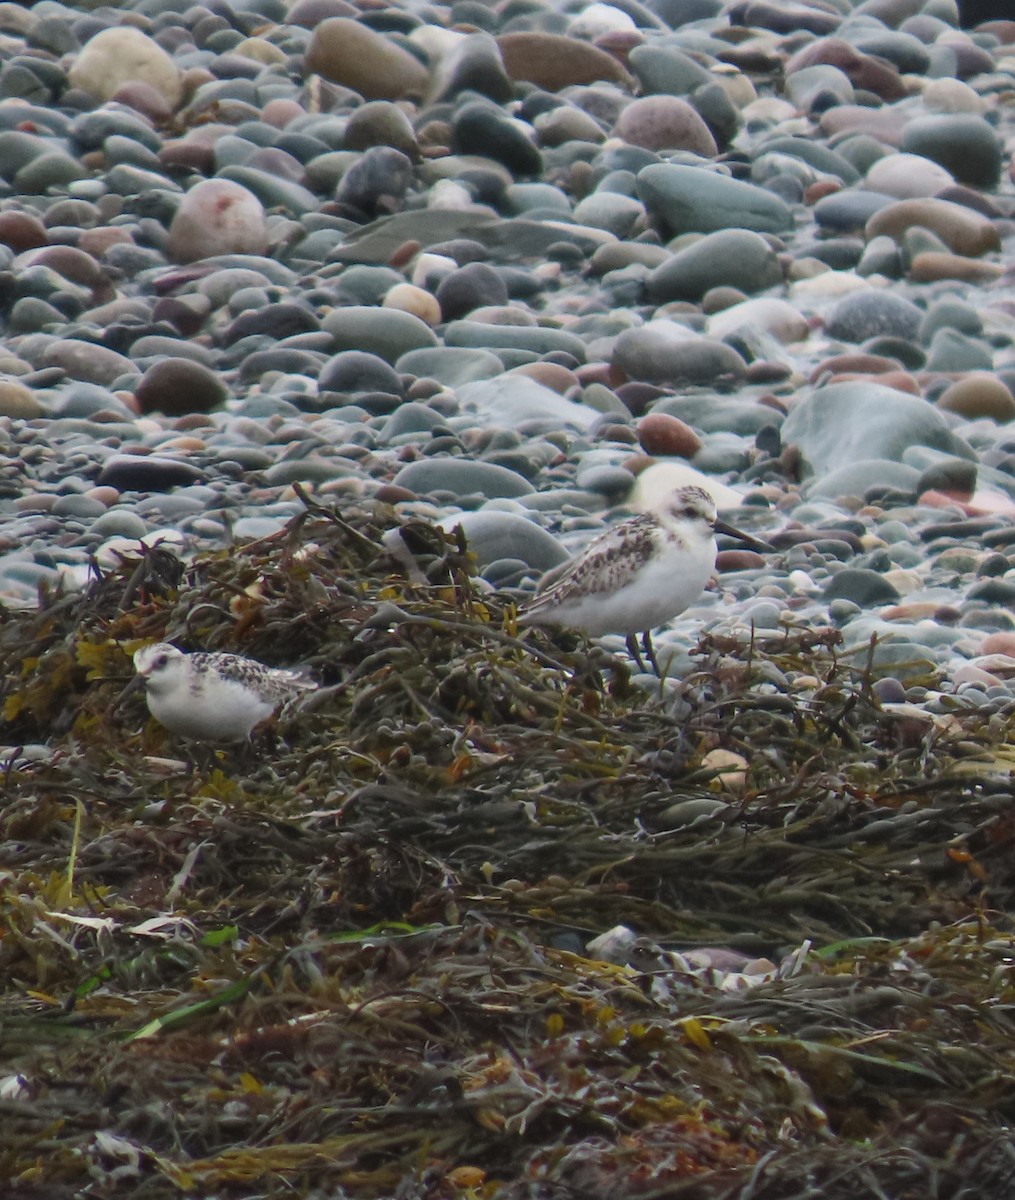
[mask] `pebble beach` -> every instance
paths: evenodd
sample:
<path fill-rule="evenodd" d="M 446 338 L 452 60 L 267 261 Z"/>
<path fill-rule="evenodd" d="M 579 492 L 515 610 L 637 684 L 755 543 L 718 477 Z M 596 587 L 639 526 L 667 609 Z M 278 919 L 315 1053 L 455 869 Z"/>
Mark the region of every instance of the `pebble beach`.
<path fill-rule="evenodd" d="M 186 557 L 272 535 L 303 508 L 295 484 L 328 505 L 390 504 L 398 515 L 463 526 L 483 580 L 521 595 L 604 527 L 682 483 L 705 482 L 734 523 L 774 545 L 769 555 L 720 545 L 718 585 L 655 639 L 677 680 L 701 631 L 835 626 L 858 664 L 870 664 L 883 702 L 998 712 L 1015 699 L 1015 291 L 1010 263 L 1015 239 L 1015 19 L 963 30 L 954 0 L 733 0 L 617 0 L 617 4 L 239 0 L 182 7 L 164 0 L 113 7 L 0 4 L 0 447 L 0 604 L 22 610 L 159 541 Z M 773 676 L 775 691 L 802 684 Z"/>

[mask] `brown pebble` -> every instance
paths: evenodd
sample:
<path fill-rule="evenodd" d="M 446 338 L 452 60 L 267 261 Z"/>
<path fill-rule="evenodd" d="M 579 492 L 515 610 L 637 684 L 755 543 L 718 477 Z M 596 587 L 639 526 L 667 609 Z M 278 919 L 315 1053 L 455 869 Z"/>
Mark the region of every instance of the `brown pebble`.
<path fill-rule="evenodd" d="M 669 414 L 654 412 L 645 416 L 639 421 L 637 429 L 639 442 L 648 455 L 672 456 L 690 459 L 702 448 L 702 441 L 692 428 L 683 421 Z"/>
<path fill-rule="evenodd" d="M 409 263 L 422 249 L 421 243 L 415 240 L 407 240 L 397 247 L 388 260 L 388 266 L 396 270 L 400 269 Z"/>
<path fill-rule="evenodd" d="M 133 244 L 133 239 L 127 230 L 117 227 L 106 227 L 82 230 L 77 242 L 77 247 L 94 258 L 100 258 L 111 246 L 119 244 Z"/>
<path fill-rule="evenodd" d="M 48 242 L 47 231 L 41 220 L 32 214 L 12 209 L 0 212 L 0 243 L 8 246 L 18 253 L 29 249 L 46 246 Z"/>
<path fill-rule="evenodd" d="M 605 362 L 598 361 L 590 363 L 582 364 L 575 369 L 575 375 L 579 383 L 584 386 L 594 383 L 598 383 L 610 387 L 612 370 L 611 365 Z"/>
<path fill-rule="evenodd" d="M 960 255 L 936 251 L 925 251 L 916 255 L 913 259 L 908 273 L 909 279 L 915 282 L 924 283 L 953 279 L 976 284 L 993 282 L 1004 274 L 1004 268 L 1000 263 L 980 261 Z"/>
<path fill-rule="evenodd" d="M 572 388 L 578 386 L 578 379 L 575 373 L 559 364 L 550 362 L 534 362 L 521 365 L 510 370 L 507 374 L 512 375 L 522 375 L 532 379 L 544 386 L 559 394 L 564 395 Z"/>
<path fill-rule="evenodd" d="M 919 385 L 912 375 L 902 370 L 897 370 L 880 373 L 871 373 L 845 372 L 834 374 L 827 380 L 828 384 L 841 382 L 862 381 L 870 383 L 876 383 L 897 390 L 907 392 L 915 396 L 921 396 L 922 392 Z"/>
<path fill-rule="evenodd" d="M 956 413 L 968 419 L 989 418 L 1003 424 L 1015 419 L 1015 399 L 1006 385 L 992 372 L 976 371 L 962 377 L 948 387 L 937 400 L 937 408 Z"/>
<path fill-rule="evenodd" d="M 748 300 L 747 294 L 737 288 L 727 285 L 719 285 L 708 290 L 702 298 L 700 306 L 703 313 L 711 315 L 725 310 Z"/>
<path fill-rule="evenodd" d="M 861 353 L 848 353 L 834 356 L 824 360 L 815 367 L 810 376 L 810 383 L 816 383 L 825 373 L 838 374 L 878 374 L 901 368 L 901 363 L 894 359 L 885 356 Z"/>
<path fill-rule="evenodd" d="M 806 187 L 803 198 L 805 205 L 811 206 L 821 199 L 842 190 L 841 184 L 832 180 L 820 180 Z"/>
<path fill-rule="evenodd" d="M 378 502 L 393 505 L 404 502 L 414 501 L 417 497 L 415 493 L 403 487 L 390 483 L 385 483 L 378 487 L 373 498 Z"/>
<path fill-rule="evenodd" d="M 135 110 L 156 124 L 164 124 L 169 122 L 173 115 L 173 108 L 167 101 L 163 93 L 149 83 L 135 79 L 126 82 L 120 86 L 111 98 L 115 102 Z"/>
<path fill-rule="evenodd" d="M 766 558 L 760 553 L 746 549 L 729 549 L 719 551 L 716 558 L 716 570 L 720 572 L 755 569 L 765 566 Z"/>
<path fill-rule="evenodd" d="M 107 485 L 98 485 L 86 490 L 83 495 L 104 505 L 108 508 L 117 503 L 121 494 L 117 489 Z"/>

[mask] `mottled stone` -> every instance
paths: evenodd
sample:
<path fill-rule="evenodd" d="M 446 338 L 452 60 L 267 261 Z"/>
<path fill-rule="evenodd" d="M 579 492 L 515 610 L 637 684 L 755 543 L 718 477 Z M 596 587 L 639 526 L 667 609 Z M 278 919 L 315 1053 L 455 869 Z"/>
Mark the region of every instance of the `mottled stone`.
<path fill-rule="evenodd" d="M 263 206 L 254 194 L 240 184 L 228 180 L 208 179 L 198 183 L 186 193 L 171 222 L 167 247 L 171 257 L 178 262 L 191 262 L 204 258 L 227 254 L 263 255 L 268 243 L 267 226 Z"/>
<path fill-rule="evenodd" d="M 716 142 L 704 121 L 690 104 L 675 96 L 654 95 L 635 100 L 623 110 L 613 129 L 613 135 L 632 145 L 640 146 L 650 150 L 687 150 L 710 159 L 718 153 Z"/>

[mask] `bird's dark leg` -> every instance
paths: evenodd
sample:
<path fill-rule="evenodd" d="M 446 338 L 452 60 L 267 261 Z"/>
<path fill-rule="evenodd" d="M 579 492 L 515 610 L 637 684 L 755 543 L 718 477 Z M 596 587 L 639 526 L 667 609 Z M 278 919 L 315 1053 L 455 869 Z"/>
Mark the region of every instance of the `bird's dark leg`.
<path fill-rule="evenodd" d="M 630 655 L 637 665 L 639 670 L 645 672 L 645 666 L 640 653 L 636 639 L 634 634 L 628 634 L 626 638 L 626 647 Z M 654 665 L 654 656 L 652 659 Z"/>
<path fill-rule="evenodd" d="M 661 678 L 662 674 L 660 670 L 652 643 L 649 630 L 644 630 L 642 634 L 642 646 L 646 656 L 650 662 L 657 676 Z"/>

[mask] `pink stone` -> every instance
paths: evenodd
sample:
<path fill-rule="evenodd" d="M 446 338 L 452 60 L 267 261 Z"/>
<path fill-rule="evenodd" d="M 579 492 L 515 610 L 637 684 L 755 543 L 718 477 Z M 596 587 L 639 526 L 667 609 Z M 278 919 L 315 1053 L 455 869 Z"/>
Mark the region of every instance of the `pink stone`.
<path fill-rule="evenodd" d="M 665 95 L 650 95 L 634 101 L 623 110 L 615 124 L 612 134 L 630 144 L 651 150 L 687 150 L 705 157 L 713 157 L 719 152 L 709 128 L 691 105 L 677 97 Z"/>
<path fill-rule="evenodd" d="M 203 258 L 232 253 L 260 255 L 267 249 L 268 237 L 264 209 L 255 195 L 237 183 L 222 179 L 208 179 L 198 183 L 185 195 L 170 225 L 168 244 L 169 255 L 177 262 L 192 262 Z"/>

